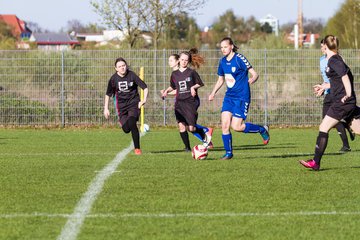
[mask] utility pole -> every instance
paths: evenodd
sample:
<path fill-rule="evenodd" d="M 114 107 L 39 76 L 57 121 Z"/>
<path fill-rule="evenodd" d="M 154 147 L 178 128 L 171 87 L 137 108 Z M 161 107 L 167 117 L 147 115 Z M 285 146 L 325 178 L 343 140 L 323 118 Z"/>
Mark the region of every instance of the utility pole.
<path fill-rule="evenodd" d="M 302 0 L 298 0 L 298 17 L 297 21 L 299 37 L 299 47 L 301 48 L 303 44 L 303 21 L 302 4 Z"/>

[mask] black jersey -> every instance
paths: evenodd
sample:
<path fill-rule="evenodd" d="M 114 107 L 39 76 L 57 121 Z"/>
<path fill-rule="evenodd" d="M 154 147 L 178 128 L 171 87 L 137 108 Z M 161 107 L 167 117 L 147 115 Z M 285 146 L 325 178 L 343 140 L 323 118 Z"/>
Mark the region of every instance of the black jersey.
<path fill-rule="evenodd" d="M 146 83 L 141 80 L 135 73 L 129 70 L 128 70 L 125 76 L 123 77 L 120 76 L 116 73 L 112 75 L 108 83 L 108 85 L 106 93 L 107 96 L 115 96 L 118 103 L 119 104 L 123 106 L 129 104 L 134 104 L 139 102 L 140 101 L 140 97 L 138 91 L 138 86 L 143 89 L 147 88 L 147 87 Z"/>
<path fill-rule="evenodd" d="M 188 68 L 186 70 L 182 72 L 179 70 L 173 71 L 171 75 L 171 81 L 170 83 L 172 88 L 177 90 L 176 99 L 178 100 L 182 100 L 187 99 L 191 97 L 191 87 L 197 84 L 201 85 L 199 86 L 204 86 L 204 84 L 201 79 L 199 75 L 195 70 Z"/>
<path fill-rule="evenodd" d="M 335 55 L 334 55 L 328 60 L 328 64 L 326 70 L 326 74 L 329 79 L 330 79 L 331 88 L 331 92 L 334 101 L 340 101 L 346 94 L 345 88 L 342 81 L 342 77 L 347 74 L 350 80 L 352 90 L 351 95 L 351 97 L 346 101 L 356 101 L 355 93 L 354 90 L 353 77 L 352 73 L 350 69 L 345 63 L 342 58 L 342 57 L 337 54 Z"/>

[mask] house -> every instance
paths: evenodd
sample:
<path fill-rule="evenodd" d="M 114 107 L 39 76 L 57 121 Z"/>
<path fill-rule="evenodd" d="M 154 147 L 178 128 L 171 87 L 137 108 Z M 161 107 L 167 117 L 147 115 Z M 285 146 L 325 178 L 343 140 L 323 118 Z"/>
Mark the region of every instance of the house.
<path fill-rule="evenodd" d="M 21 20 L 15 15 L 0 15 L 0 21 L 2 21 L 4 22 L 12 28 L 12 32 L 13 36 L 17 38 L 19 40 L 27 39 L 30 38 L 31 34 L 31 30 L 26 26 L 26 22 L 22 20 Z"/>
<path fill-rule="evenodd" d="M 30 42 L 34 42 L 38 45 L 38 49 L 45 50 L 57 50 L 55 51 L 69 50 L 75 48 L 75 46 L 80 45 L 79 41 L 70 37 L 69 34 L 65 33 L 32 33 L 32 34 L 29 40 Z"/>

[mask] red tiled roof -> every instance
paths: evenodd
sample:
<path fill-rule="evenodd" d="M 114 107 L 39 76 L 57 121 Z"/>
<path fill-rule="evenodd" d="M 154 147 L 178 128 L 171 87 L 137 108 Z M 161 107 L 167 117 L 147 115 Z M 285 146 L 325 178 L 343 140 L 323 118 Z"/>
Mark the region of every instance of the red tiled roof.
<path fill-rule="evenodd" d="M 0 21 L 4 21 L 4 22 L 12 27 L 12 32 L 16 37 L 20 36 L 21 33 L 26 31 L 25 28 L 25 22 L 21 20 L 15 15 L 0 15 Z"/>

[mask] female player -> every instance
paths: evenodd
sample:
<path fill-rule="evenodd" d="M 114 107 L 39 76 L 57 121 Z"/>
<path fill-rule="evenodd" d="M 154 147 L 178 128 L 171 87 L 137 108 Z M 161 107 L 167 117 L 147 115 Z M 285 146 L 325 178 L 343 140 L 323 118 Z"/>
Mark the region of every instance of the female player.
<path fill-rule="evenodd" d="M 232 139 L 232 135 L 230 131 L 230 127 L 235 131 L 247 133 L 260 133 L 263 139 L 265 145 L 269 143 L 270 138 L 267 126 L 261 126 L 250 123 L 245 123 L 250 103 L 250 85 L 256 82 L 258 78 L 258 75 L 244 55 L 237 53 L 238 48 L 229 37 L 225 37 L 220 41 L 221 51 L 224 57 L 220 59 L 218 69 L 218 79 L 209 97 L 209 101 L 213 100 L 217 92 L 222 86 L 224 82 L 226 82 L 227 88 L 225 95 L 221 112 L 222 136 L 224 147 L 226 152 L 221 159 L 225 160 L 233 158 Z M 247 77 L 250 72 L 251 78 Z"/>
<path fill-rule="evenodd" d="M 326 75 L 326 69 L 328 61 L 326 57 L 325 49 L 326 47 L 325 43 L 325 39 L 322 39 L 320 43 L 321 48 L 321 52 L 324 54 L 320 57 L 320 69 L 323 80 L 323 84 L 314 86 L 314 90 L 317 96 L 319 96 L 324 95 L 322 116 L 324 117 L 332 102 L 332 96 L 330 88 L 330 81 L 328 77 Z M 339 123 L 335 126 L 342 141 L 343 145 L 341 149 L 340 148 L 340 152 L 347 152 L 351 151 L 345 129 L 345 124 L 341 123 Z M 351 139 L 354 140 L 354 136 L 350 129 L 349 130 L 348 128 Z"/>
<path fill-rule="evenodd" d="M 140 112 L 140 108 L 146 103 L 148 94 L 148 90 L 147 86 L 135 73 L 128 69 L 127 62 L 122 58 L 117 58 L 115 62 L 115 67 L 116 73 L 112 75 L 108 83 L 107 89 L 105 97 L 104 110 L 104 115 L 107 120 L 110 114 L 108 106 L 110 97 L 115 96 L 116 109 L 120 125 L 125 133 L 131 132 L 135 150 L 133 151 L 137 156 L 142 154 L 140 147 L 140 138 L 138 128 L 136 124 L 139 118 Z M 141 102 L 138 90 L 138 86 L 144 90 L 144 98 Z"/>
<path fill-rule="evenodd" d="M 185 146 L 185 151 L 191 151 L 190 143 L 187 131 L 189 131 L 201 140 L 203 141 L 205 146 L 208 147 L 211 145 L 211 141 L 213 129 L 201 126 L 197 124 L 198 115 L 197 110 L 200 104 L 200 100 L 196 90 L 204 85 L 198 73 L 193 69 L 189 68 L 189 64 L 197 68 L 204 62 L 203 58 L 197 54 L 197 49 L 190 49 L 192 50 L 180 53 L 179 58 L 179 67 L 177 70 L 174 63 L 172 75 L 171 76 L 170 86 L 166 89 L 161 91 L 163 98 L 175 91 L 176 95 L 175 108 L 175 115 L 178 123 L 180 135 Z M 171 65 L 172 61 L 169 59 L 169 64 Z M 170 59 L 175 56 L 174 54 Z"/>
<path fill-rule="evenodd" d="M 338 124 L 343 119 L 355 119 L 352 123 L 352 129 L 357 133 L 356 129 L 359 127 L 359 109 L 356 105 L 356 98 L 353 85 L 353 76 L 351 71 L 338 53 L 339 49 L 339 42 L 338 38 L 332 35 L 325 36 L 325 52 L 328 60 L 328 64 L 326 70 L 326 75 L 330 80 L 333 99 L 331 105 L 327 111 L 325 116 L 322 121 L 319 128 L 319 134 L 317 138 L 315 150 L 314 158 L 306 161 L 302 160 L 300 162 L 304 167 L 313 169 L 314 170 L 319 170 L 321 159 L 327 146 L 328 140 L 328 134 L 329 130 Z"/>

